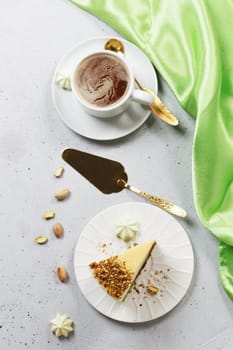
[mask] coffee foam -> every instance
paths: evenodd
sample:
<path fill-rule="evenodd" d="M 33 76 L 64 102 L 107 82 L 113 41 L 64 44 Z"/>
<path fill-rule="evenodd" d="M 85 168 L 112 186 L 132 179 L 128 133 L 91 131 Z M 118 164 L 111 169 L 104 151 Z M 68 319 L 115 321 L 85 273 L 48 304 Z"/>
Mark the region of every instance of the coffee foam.
<path fill-rule="evenodd" d="M 83 60 L 76 72 L 75 79 L 75 88 L 83 99 L 90 104 L 99 107 L 106 107 L 120 100 L 125 94 L 128 88 L 129 82 L 129 74 L 127 69 L 121 61 L 121 60 L 116 57 L 104 53 L 102 54 L 97 54 L 89 57 Z"/>

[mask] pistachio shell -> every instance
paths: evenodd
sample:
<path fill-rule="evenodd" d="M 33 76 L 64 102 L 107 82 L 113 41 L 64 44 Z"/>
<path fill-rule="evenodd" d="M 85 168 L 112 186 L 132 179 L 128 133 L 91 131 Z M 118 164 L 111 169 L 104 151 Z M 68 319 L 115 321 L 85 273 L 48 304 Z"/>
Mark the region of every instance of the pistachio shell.
<path fill-rule="evenodd" d="M 149 285 L 148 284 L 147 289 L 150 293 L 157 294 L 159 290 L 158 288 L 152 285 Z"/>
<path fill-rule="evenodd" d="M 46 211 L 43 215 L 43 217 L 47 220 L 48 220 L 55 217 L 55 212 L 51 211 Z"/>
<path fill-rule="evenodd" d="M 57 168 L 54 174 L 54 176 L 58 178 L 61 177 L 64 171 L 64 167 L 60 166 L 62 167 Z"/>
<path fill-rule="evenodd" d="M 40 235 L 41 236 L 37 236 L 35 239 L 36 243 L 41 244 L 41 245 L 47 243 L 48 239 L 46 236 Z"/>

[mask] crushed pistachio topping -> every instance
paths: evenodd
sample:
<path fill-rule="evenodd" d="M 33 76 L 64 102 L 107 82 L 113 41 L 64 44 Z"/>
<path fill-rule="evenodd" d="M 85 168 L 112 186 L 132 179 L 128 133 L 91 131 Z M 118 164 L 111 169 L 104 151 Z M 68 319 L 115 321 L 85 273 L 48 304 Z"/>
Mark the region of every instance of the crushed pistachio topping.
<path fill-rule="evenodd" d="M 93 274 L 99 283 L 101 285 L 105 288 L 108 294 L 117 299 L 121 299 L 124 293 L 129 287 L 131 283 L 132 279 L 132 275 L 130 271 L 126 267 L 124 262 L 119 262 L 116 256 L 97 262 L 93 262 L 88 266 L 93 270 Z"/>

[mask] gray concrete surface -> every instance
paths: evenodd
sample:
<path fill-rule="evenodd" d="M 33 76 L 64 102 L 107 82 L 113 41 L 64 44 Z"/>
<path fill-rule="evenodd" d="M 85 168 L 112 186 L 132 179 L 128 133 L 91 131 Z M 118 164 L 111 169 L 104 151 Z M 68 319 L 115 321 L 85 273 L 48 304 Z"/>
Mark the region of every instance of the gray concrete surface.
<path fill-rule="evenodd" d="M 80 41 L 96 36 L 115 35 L 114 31 L 105 24 L 82 11 L 66 0 L 16 1 L 0 2 L 0 209 L 0 350 L 38 349 L 89 350 L 139 350 L 143 349 L 164 350 L 231 350 L 233 340 L 233 305 L 223 291 L 218 278 L 218 245 L 216 240 L 201 224 L 196 214 L 192 197 L 191 158 L 195 121 L 181 109 L 166 83 L 160 78 L 159 93 L 166 104 L 176 113 L 180 120 L 180 128 L 171 128 L 152 116 L 141 128 L 131 135 L 121 140 L 104 143 L 84 139 L 67 128 L 56 113 L 51 98 L 51 79 L 57 63 L 65 51 Z M 60 156 L 61 150 L 66 147 L 72 147 L 114 158 L 125 165 L 132 184 L 147 191 L 179 203 L 189 212 L 188 220 L 179 220 L 189 235 L 195 254 L 195 271 L 191 286 L 183 301 L 170 313 L 158 320 L 140 325 L 128 325 L 113 321 L 101 315 L 86 302 L 76 283 L 73 268 L 73 251 L 79 236 L 87 222 L 97 213 L 108 206 L 128 201 L 144 201 L 127 191 L 109 196 L 100 193 L 66 165 L 64 176 L 58 180 L 53 177 L 54 170 L 63 163 Z M 59 340 L 51 333 L 49 322 L 57 312 L 66 313 L 75 321 L 75 332 L 69 339 Z M 57 240 L 52 234 L 51 223 L 42 219 L 43 212 L 50 208 L 55 210 L 57 220 L 63 223 L 65 230 L 63 239 Z M 53 197 L 54 191 L 63 186 L 71 188 L 72 196 L 65 202 L 57 202 Z M 70 277 L 68 284 L 62 284 L 56 279 L 55 270 L 58 265 L 67 266 Z M 43 246 L 35 245 L 34 238 L 40 234 L 48 234 L 49 242 Z"/>

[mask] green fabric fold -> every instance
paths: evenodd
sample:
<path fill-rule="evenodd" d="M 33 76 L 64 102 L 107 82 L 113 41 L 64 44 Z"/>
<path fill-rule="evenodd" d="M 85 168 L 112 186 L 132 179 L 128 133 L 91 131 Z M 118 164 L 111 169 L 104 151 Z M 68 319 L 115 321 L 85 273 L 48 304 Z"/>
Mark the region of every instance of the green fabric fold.
<path fill-rule="evenodd" d="M 220 249 L 220 274 L 223 285 L 229 296 L 233 299 L 233 270 L 232 265 L 233 255 L 233 228 L 233 61 L 232 57 L 233 51 L 232 29 L 233 7 L 233 0 L 216 1 L 210 0 L 181 0 L 175 1 L 163 0 L 71 0 L 81 8 L 91 13 L 106 22 L 125 37 L 143 50 L 169 85 L 184 109 L 196 119 L 196 124 L 193 149 L 193 182 L 194 198 L 199 217 L 205 226 L 217 237 L 221 240 Z"/>
<path fill-rule="evenodd" d="M 220 241 L 219 248 L 220 266 L 219 271 L 220 269 L 220 275 L 222 284 L 224 289 L 231 299 L 233 301 L 232 287 L 233 285 L 233 247 L 226 244 Z"/>

